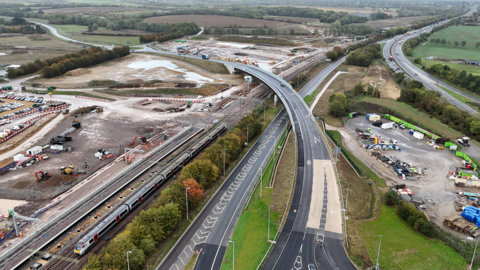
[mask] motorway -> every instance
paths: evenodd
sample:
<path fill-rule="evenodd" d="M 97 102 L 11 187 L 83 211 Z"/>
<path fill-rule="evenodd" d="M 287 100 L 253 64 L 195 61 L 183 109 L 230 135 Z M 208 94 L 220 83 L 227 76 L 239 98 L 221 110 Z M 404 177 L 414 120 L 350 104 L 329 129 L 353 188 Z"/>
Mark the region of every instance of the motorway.
<path fill-rule="evenodd" d="M 411 77 L 423 83 L 427 89 L 437 91 L 448 100 L 451 104 L 472 114 L 472 115 L 476 115 L 477 111 L 455 98 L 447 92 L 436 85 L 440 85 L 456 93 L 472 100 L 476 102 L 480 102 L 480 99 L 474 97 L 443 82 L 417 67 L 407 59 L 403 53 L 402 48 L 403 43 L 407 40 L 418 36 L 424 31 L 430 32 L 433 27 L 429 26 L 415 31 L 418 33 L 387 40 L 383 50 L 383 56 L 390 66 L 395 69 L 396 65 L 387 59 L 392 55 L 397 65 L 401 68 Z M 472 13 L 476 10 L 476 6 L 472 8 L 472 9 L 467 15 Z M 448 22 L 448 20 L 444 22 L 442 23 Z"/>
<path fill-rule="evenodd" d="M 243 64 L 210 59 L 210 61 L 229 65 L 255 77 L 276 92 L 285 106 L 297 137 L 298 160 L 295 190 L 290 210 L 285 225 L 274 249 L 264 267 L 266 269 L 283 269 L 287 268 L 306 269 L 308 263 L 315 263 L 323 269 L 355 269 L 346 254 L 343 245 L 341 206 L 337 181 L 328 150 L 312 115 L 302 98 L 286 81 L 267 71 L 253 66 Z M 233 232 L 234 225 L 240 214 L 241 206 L 262 165 L 265 161 L 265 156 L 270 151 L 261 151 L 279 135 L 280 126 L 285 124 L 284 114 L 280 114 L 276 119 L 268 134 L 264 134 L 258 145 L 254 145 L 256 152 L 250 151 L 237 171 L 226 182 L 211 202 L 207 206 L 203 213 L 207 213 L 205 219 L 197 218 L 198 222 L 205 229 L 200 232 L 195 231 L 195 237 L 202 240 L 202 251 L 195 269 L 219 269 L 225 251 Z M 163 269 L 183 269 L 187 252 L 193 252 L 190 244 L 183 246 L 181 241 L 192 241 L 190 237 L 182 237 L 179 243 L 170 252 L 159 267 Z M 63 39 L 70 40 L 59 34 L 51 26 L 40 24 L 51 30 L 54 35 Z M 144 47 L 143 51 L 165 54 L 173 54 Z M 324 248 L 318 248 L 317 239 L 324 239 Z M 179 260 L 183 265 L 176 265 Z M 193 56 L 184 56 L 198 59 Z M 72 41 L 78 43 L 84 43 L 79 41 Z M 218 213 L 215 217 L 210 215 Z"/>

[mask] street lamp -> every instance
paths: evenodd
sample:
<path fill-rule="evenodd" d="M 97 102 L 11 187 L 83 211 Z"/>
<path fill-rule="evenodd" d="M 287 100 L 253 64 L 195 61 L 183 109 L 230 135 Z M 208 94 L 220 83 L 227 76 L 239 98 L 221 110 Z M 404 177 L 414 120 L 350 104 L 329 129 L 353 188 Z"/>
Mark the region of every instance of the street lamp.
<path fill-rule="evenodd" d="M 247 124 L 247 147 L 248 145 L 248 140 L 249 136 L 248 138 L 249 130 L 249 125 L 251 124 Z"/>
<path fill-rule="evenodd" d="M 269 234 L 270 228 L 270 210 L 273 205 L 269 205 L 269 209 L 268 222 L 268 236 L 267 241 L 270 240 Z"/>
<path fill-rule="evenodd" d="M 228 149 L 222 149 L 224 150 L 223 153 L 223 174 L 225 177 L 225 151 Z"/>
<path fill-rule="evenodd" d="M 375 270 L 379 270 L 379 257 L 381 245 L 382 235 L 379 235 L 380 239 L 379 247 L 377 256 L 377 260 Z"/>
<path fill-rule="evenodd" d="M 233 262 L 232 267 L 233 265 L 233 270 L 234 270 L 234 264 L 235 264 L 234 260 L 235 256 L 234 249 L 234 241 L 230 241 L 232 240 L 228 241 L 231 242 L 233 245 L 233 254 L 232 259 L 233 257 Z"/>
<path fill-rule="evenodd" d="M 127 251 L 127 264 L 128 270 L 130 270 L 129 262 L 129 258 L 128 254 L 133 252 L 131 251 Z"/>
<path fill-rule="evenodd" d="M 469 269 L 470 270 L 472 269 L 472 267 L 475 255 L 478 242 L 478 240 L 477 240 L 474 251 L 472 258 L 472 259 Z"/>
<path fill-rule="evenodd" d="M 263 107 L 264 117 L 264 126 L 265 124 L 265 108 L 269 106 L 266 104 L 265 103 Z"/>
<path fill-rule="evenodd" d="M 186 190 L 186 212 L 187 216 L 186 214 L 187 218 L 187 222 L 189 220 L 188 217 L 188 189 L 190 189 L 190 187 L 188 187 L 184 190 Z"/>

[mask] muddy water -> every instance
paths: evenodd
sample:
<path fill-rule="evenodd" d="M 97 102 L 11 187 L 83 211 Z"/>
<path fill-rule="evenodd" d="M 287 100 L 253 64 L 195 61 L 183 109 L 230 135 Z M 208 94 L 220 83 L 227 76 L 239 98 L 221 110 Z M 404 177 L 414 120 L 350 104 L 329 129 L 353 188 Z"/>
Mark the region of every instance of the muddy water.
<path fill-rule="evenodd" d="M 14 200 L 0 199 L 0 214 L 7 215 L 9 209 L 13 209 L 12 210 L 17 206 L 23 205 L 27 203 L 27 201 L 18 200 Z"/>

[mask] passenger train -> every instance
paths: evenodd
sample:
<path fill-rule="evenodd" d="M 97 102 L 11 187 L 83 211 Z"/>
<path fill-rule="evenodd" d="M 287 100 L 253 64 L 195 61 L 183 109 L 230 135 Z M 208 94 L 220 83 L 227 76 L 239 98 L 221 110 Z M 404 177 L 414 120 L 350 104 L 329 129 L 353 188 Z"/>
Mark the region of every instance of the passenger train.
<path fill-rule="evenodd" d="M 166 168 L 160 173 L 156 175 L 152 181 L 151 181 L 138 191 L 122 205 L 100 223 L 97 225 L 91 231 L 78 241 L 74 249 L 74 253 L 82 255 L 100 239 L 104 235 L 118 223 L 121 221 L 148 196 L 152 193 L 190 161 L 217 137 L 226 130 L 226 125 L 222 125 L 217 127 L 193 146 L 190 150 Z"/>

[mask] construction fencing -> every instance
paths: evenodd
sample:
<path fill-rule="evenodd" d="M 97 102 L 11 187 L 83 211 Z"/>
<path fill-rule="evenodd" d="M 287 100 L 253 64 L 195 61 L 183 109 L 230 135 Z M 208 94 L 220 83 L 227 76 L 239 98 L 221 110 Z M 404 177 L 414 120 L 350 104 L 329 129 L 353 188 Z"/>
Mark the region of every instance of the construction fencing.
<path fill-rule="evenodd" d="M 456 150 L 455 155 L 461 157 L 465 160 L 469 161 L 470 162 L 474 169 L 475 171 L 477 168 L 477 166 L 475 162 L 473 162 L 473 160 L 468 156 L 464 153 L 459 151 L 457 151 Z"/>
<path fill-rule="evenodd" d="M 325 132 L 330 139 L 336 144 L 336 146 L 341 148 L 341 153 L 354 169 L 357 173 L 359 175 L 362 177 L 366 176 L 365 175 L 365 174 L 355 163 L 350 157 L 348 153 L 344 150 L 344 148 L 340 146 L 333 136 L 328 132 L 327 131 L 324 119 L 322 117 L 316 116 L 315 115 L 316 118 L 321 120 L 323 124 L 323 129 L 324 127 Z"/>
<path fill-rule="evenodd" d="M 424 134 L 433 139 L 437 139 L 441 137 L 430 132 L 416 126 L 398 118 L 388 114 L 385 114 L 384 117 L 386 119 L 392 120 L 392 121 L 403 124 L 406 128 L 412 129 Z"/>

